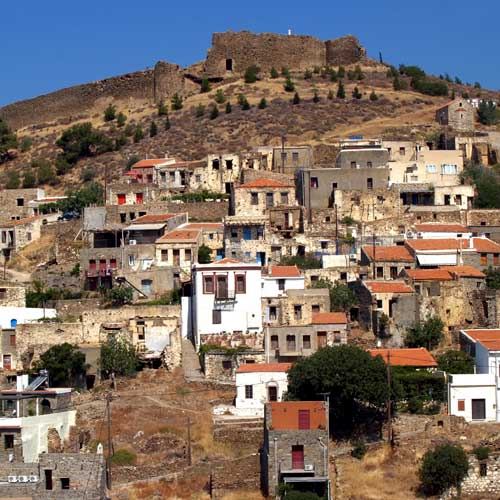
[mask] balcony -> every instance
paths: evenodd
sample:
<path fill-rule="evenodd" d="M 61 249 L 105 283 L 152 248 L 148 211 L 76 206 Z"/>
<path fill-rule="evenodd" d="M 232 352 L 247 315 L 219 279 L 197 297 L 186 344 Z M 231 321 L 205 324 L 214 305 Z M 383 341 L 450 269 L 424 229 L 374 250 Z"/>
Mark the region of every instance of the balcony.
<path fill-rule="evenodd" d="M 291 464 L 291 467 L 287 464 L 280 463 L 279 470 L 280 474 L 304 474 L 314 476 L 315 474 L 315 464 Z"/>
<path fill-rule="evenodd" d="M 235 290 L 233 290 L 222 288 L 217 288 L 215 294 L 215 300 L 218 301 L 234 301 L 235 299 Z"/>
<path fill-rule="evenodd" d="M 105 269 L 88 269 L 85 273 L 85 274 L 87 278 L 112 276 L 113 274 L 116 270 L 116 268 L 107 268 Z"/>

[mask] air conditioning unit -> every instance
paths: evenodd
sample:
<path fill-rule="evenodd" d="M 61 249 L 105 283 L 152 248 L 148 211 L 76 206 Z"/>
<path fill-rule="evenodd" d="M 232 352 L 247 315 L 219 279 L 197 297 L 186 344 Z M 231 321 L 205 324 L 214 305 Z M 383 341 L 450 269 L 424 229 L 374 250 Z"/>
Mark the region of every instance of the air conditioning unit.
<path fill-rule="evenodd" d="M 135 240 L 129 240 L 129 245 L 136 245 L 137 243 L 137 241 Z"/>
<path fill-rule="evenodd" d="M 304 470 L 307 471 L 314 471 L 314 465 L 312 464 L 305 464 L 304 466 Z"/>
<path fill-rule="evenodd" d="M 21 476 L 18 476 L 18 482 L 20 482 L 24 483 L 29 482 L 29 480 L 28 476 L 23 475 L 19 475 Z"/>
<path fill-rule="evenodd" d="M 37 475 L 30 475 L 29 478 L 29 482 L 36 483 L 34 482 L 38 482 L 38 478 L 39 479 Z"/>
<path fill-rule="evenodd" d="M 17 476 L 8 476 L 8 482 L 11 483 L 16 483 L 18 480 Z"/>

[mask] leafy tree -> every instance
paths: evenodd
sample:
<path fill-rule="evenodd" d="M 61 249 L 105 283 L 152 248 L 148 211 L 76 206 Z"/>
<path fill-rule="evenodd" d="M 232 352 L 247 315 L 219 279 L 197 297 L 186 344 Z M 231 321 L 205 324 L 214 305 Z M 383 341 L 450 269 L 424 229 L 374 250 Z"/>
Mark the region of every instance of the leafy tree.
<path fill-rule="evenodd" d="M 329 279 L 320 279 L 311 286 L 314 288 L 328 288 L 330 293 L 330 305 L 331 311 L 341 311 L 348 312 L 358 302 L 355 294 L 348 286 L 337 281 L 334 285 Z"/>
<path fill-rule="evenodd" d="M 158 129 L 155 121 L 152 121 L 150 125 L 149 132 L 149 136 L 152 137 L 156 136 L 158 132 Z"/>
<path fill-rule="evenodd" d="M 85 362 L 85 355 L 78 350 L 78 346 L 67 343 L 61 343 L 50 348 L 41 355 L 39 360 L 34 365 L 36 370 L 46 369 L 49 373 L 49 379 L 50 385 L 55 387 L 80 386 L 87 369 Z"/>
<path fill-rule="evenodd" d="M 265 98 L 263 97 L 260 101 L 258 105 L 259 110 L 260 109 L 264 109 L 267 108 L 267 102 Z"/>
<path fill-rule="evenodd" d="M 272 67 L 270 71 L 270 78 L 274 79 L 277 78 L 278 78 L 279 74 L 276 68 Z"/>
<path fill-rule="evenodd" d="M 101 345 L 101 349 L 100 364 L 101 370 L 109 376 L 113 374 L 123 376 L 132 376 L 137 370 L 139 365 L 137 355 L 134 346 L 127 340 L 121 336 L 110 336 L 106 342 Z"/>
<path fill-rule="evenodd" d="M 400 74 L 407 76 L 414 79 L 422 79 L 426 77 L 426 74 L 424 70 L 423 70 L 419 67 L 415 65 L 410 66 L 400 65 L 399 70 Z"/>
<path fill-rule="evenodd" d="M 105 110 L 104 113 L 104 121 L 107 122 L 115 120 L 116 116 L 116 106 L 109 104 Z"/>
<path fill-rule="evenodd" d="M 63 162 L 67 162 L 70 166 L 74 164 L 81 158 L 90 157 L 113 150 L 113 142 L 101 132 L 94 129 L 90 122 L 75 125 L 64 131 L 60 138 L 56 141 L 56 145 L 61 148 L 63 152 L 60 158 Z"/>
<path fill-rule="evenodd" d="M 307 69 L 304 73 L 304 78 L 305 80 L 309 80 L 312 79 L 313 75 L 311 71 L 312 70 Z"/>
<path fill-rule="evenodd" d="M 223 104 L 226 100 L 226 98 L 222 89 L 218 89 L 216 92 L 214 99 L 216 103 L 221 104 Z"/>
<path fill-rule="evenodd" d="M 294 96 L 292 100 L 292 104 L 296 105 L 300 103 L 300 97 L 298 93 L 299 92 L 295 92 Z"/>
<path fill-rule="evenodd" d="M 165 100 L 160 100 L 157 111 L 158 111 L 158 116 L 168 116 L 168 105 L 163 101 Z"/>
<path fill-rule="evenodd" d="M 206 93 L 210 91 L 211 90 L 211 86 L 209 81 L 207 78 L 203 78 L 201 83 L 200 92 L 201 93 Z"/>
<path fill-rule="evenodd" d="M 423 493 L 427 495 L 438 495 L 443 493 L 448 489 L 452 487 L 459 488 L 468 471 L 469 466 L 467 456 L 462 447 L 450 444 L 442 444 L 437 446 L 432 450 L 427 451 L 424 456 L 422 462 L 419 472 L 419 476 Z"/>
<path fill-rule="evenodd" d="M 463 178 L 473 181 L 476 187 L 477 195 L 474 200 L 474 208 L 491 208 L 496 209 L 500 208 L 500 172 L 478 165 L 466 165 L 462 174 Z"/>
<path fill-rule="evenodd" d="M 116 119 L 117 119 L 117 126 L 119 127 L 123 127 L 125 124 L 127 119 L 125 114 L 121 112 L 119 112 Z"/>
<path fill-rule="evenodd" d="M 38 185 L 51 184 L 57 180 L 52 164 L 48 160 L 42 159 L 33 160 L 31 164 L 32 168 L 37 170 Z"/>
<path fill-rule="evenodd" d="M 484 125 L 493 125 L 499 122 L 500 117 L 500 113 L 495 103 L 491 101 L 485 102 L 487 101 L 482 100 L 479 105 L 478 112 L 478 117 L 480 122 Z"/>
<path fill-rule="evenodd" d="M 125 167 L 126 172 L 130 171 L 134 164 L 141 160 L 141 157 L 138 155 L 136 154 L 132 154 L 127 160 Z"/>
<path fill-rule="evenodd" d="M 125 304 L 131 303 L 133 298 L 133 293 L 132 288 L 123 286 L 117 286 L 119 287 L 114 287 L 108 290 L 107 294 L 107 298 L 113 306 L 121 306 Z"/>
<path fill-rule="evenodd" d="M 320 96 L 319 98 L 318 91 L 316 90 L 314 90 L 313 99 L 312 99 L 314 103 L 318 103 L 320 100 Z"/>
<path fill-rule="evenodd" d="M 217 105 L 214 104 L 211 108 L 210 114 L 209 117 L 212 120 L 216 119 L 218 117 L 219 113 L 219 111 Z"/>
<path fill-rule="evenodd" d="M 195 112 L 195 116 L 198 118 L 200 118 L 204 116 L 205 112 L 205 107 L 203 104 L 199 104 L 196 108 Z"/>
<path fill-rule="evenodd" d="M 198 262 L 201 264 L 206 264 L 212 262 L 211 253 L 211 249 L 207 246 L 203 244 L 198 248 Z"/>
<path fill-rule="evenodd" d="M 496 290 L 500 290 L 500 269 L 497 268 L 489 267 L 486 272 L 486 283 L 488 287 Z"/>
<path fill-rule="evenodd" d="M 181 96 L 177 93 L 175 93 L 171 99 L 172 109 L 178 111 L 176 110 L 181 110 L 183 107 L 183 100 Z"/>
<path fill-rule="evenodd" d="M 362 95 L 357 86 L 353 89 L 352 96 L 354 99 L 361 99 L 362 97 Z"/>
<path fill-rule="evenodd" d="M 449 350 L 437 357 L 438 364 L 438 368 L 443 371 L 450 374 L 467 374 L 474 373 L 474 360 L 466 352 L 458 350 Z"/>
<path fill-rule="evenodd" d="M 143 129 L 141 125 L 137 125 L 135 129 L 133 140 L 134 140 L 134 143 L 137 143 L 141 141 L 144 137 L 144 133 Z"/>
<path fill-rule="evenodd" d="M 321 260 L 317 259 L 314 255 L 310 253 L 303 256 L 299 255 L 282 257 L 281 262 L 282 265 L 297 265 L 301 269 L 317 269 L 322 267 Z"/>
<path fill-rule="evenodd" d="M 417 91 L 424 94 L 434 96 L 444 96 L 448 95 L 448 85 L 445 83 L 440 81 L 436 82 L 426 79 L 417 79 L 413 78 L 411 82 L 412 88 Z"/>
<path fill-rule="evenodd" d="M 297 360 L 288 372 L 288 394 L 290 399 L 309 400 L 316 400 L 321 398 L 321 393 L 328 393 L 330 397 L 330 427 L 334 432 L 341 431 L 349 432 L 363 424 L 370 423 L 377 419 L 383 419 L 383 412 L 389 392 L 386 375 L 386 365 L 380 357 L 373 358 L 367 351 L 352 345 L 342 345 L 333 347 L 324 347 L 309 357 Z"/>
<path fill-rule="evenodd" d="M 338 70 L 337 71 L 337 75 L 339 79 L 341 79 L 345 77 L 345 72 L 346 74 L 345 68 L 343 66 L 339 66 Z"/>
<path fill-rule="evenodd" d="M 232 107 L 230 102 L 229 101 L 226 103 L 225 112 L 227 114 L 228 114 L 232 112 Z"/>
<path fill-rule="evenodd" d="M 374 90 L 373 89 L 369 97 L 370 101 L 377 101 L 379 98 L 377 94 L 376 94 Z"/>
<path fill-rule="evenodd" d="M 331 91 L 330 89 L 327 95 L 327 99 L 329 100 L 333 100 L 334 96 L 332 89 Z"/>
<path fill-rule="evenodd" d="M 258 75 L 260 71 L 259 67 L 255 65 L 252 65 L 245 69 L 244 78 L 245 83 L 249 84 L 254 83 L 258 80 Z"/>
<path fill-rule="evenodd" d="M 33 172 L 32 169 L 29 169 L 24 173 L 22 187 L 26 189 L 29 188 L 34 188 L 36 185 L 36 177 Z"/>
<path fill-rule="evenodd" d="M 6 190 L 7 189 L 17 189 L 19 188 L 21 184 L 20 177 L 18 172 L 14 170 L 13 170 L 8 173 L 7 181 L 5 185 Z"/>
<path fill-rule="evenodd" d="M 287 76 L 285 82 L 284 86 L 284 90 L 287 92 L 291 92 L 295 91 L 295 86 L 290 76 Z"/>
<path fill-rule="evenodd" d="M 90 182 L 80 189 L 67 192 L 67 198 L 56 203 L 61 211 L 75 211 L 81 213 L 84 207 L 87 207 L 93 205 L 102 205 L 104 201 L 104 191 L 102 186 L 96 182 Z"/>
<path fill-rule="evenodd" d="M 342 81 L 340 80 L 338 84 L 338 87 L 336 97 L 340 99 L 345 99 L 345 89 Z"/>
<path fill-rule="evenodd" d="M 455 83 L 461 85 L 462 85 L 462 81 L 461 80 L 457 75 L 455 78 Z"/>
<path fill-rule="evenodd" d="M 443 337 L 444 322 L 439 317 L 435 316 L 427 319 L 424 323 L 416 324 L 407 330 L 405 342 L 408 347 L 424 347 L 431 350 L 438 346 Z"/>
<path fill-rule="evenodd" d="M 7 154 L 10 149 L 14 149 L 17 147 L 18 143 L 16 134 L 12 132 L 8 126 L 5 121 L 0 118 L 0 162 L 7 158 Z"/>
<path fill-rule="evenodd" d="M 455 94 L 455 89 L 452 89 L 451 98 L 451 100 L 455 100 L 456 95 Z"/>

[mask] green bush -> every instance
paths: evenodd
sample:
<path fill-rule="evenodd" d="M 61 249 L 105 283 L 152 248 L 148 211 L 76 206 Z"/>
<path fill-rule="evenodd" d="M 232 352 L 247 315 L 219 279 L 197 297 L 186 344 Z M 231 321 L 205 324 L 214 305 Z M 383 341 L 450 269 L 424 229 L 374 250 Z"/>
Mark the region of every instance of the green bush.
<path fill-rule="evenodd" d="M 487 460 L 489 458 L 490 452 L 490 448 L 486 446 L 477 446 L 473 451 L 474 454 L 479 461 Z"/>
<path fill-rule="evenodd" d="M 399 70 L 400 74 L 407 76 L 411 78 L 420 79 L 422 79 L 426 77 L 426 73 L 420 67 L 416 66 L 415 65 L 411 66 L 400 65 Z"/>
<path fill-rule="evenodd" d="M 131 376 L 135 374 L 139 366 L 139 362 L 135 348 L 129 340 L 122 336 L 115 335 L 109 337 L 105 342 L 101 344 L 100 367 L 103 372 L 109 377 L 113 374 L 121 376 Z"/>
<path fill-rule="evenodd" d="M 126 121 L 126 116 L 124 113 L 120 112 L 117 116 L 117 125 L 118 127 L 122 127 L 125 125 Z"/>
<path fill-rule="evenodd" d="M 31 169 L 29 169 L 24 173 L 22 187 L 26 189 L 29 188 L 34 188 L 36 185 L 37 181 L 36 177 Z"/>
<path fill-rule="evenodd" d="M 14 170 L 11 171 L 7 173 L 7 180 L 5 186 L 6 189 L 17 189 L 20 187 L 21 183 L 20 177 L 18 172 Z"/>
<path fill-rule="evenodd" d="M 377 101 L 379 99 L 377 94 L 376 94 L 374 90 L 373 89 L 369 97 L 370 101 Z"/>
<path fill-rule="evenodd" d="M 172 109 L 176 111 L 179 110 L 181 110 L 183 107 L 183 100 L 181 96 L 177 93 L 175 93 L 171 99 Z"/>
<path fill-rule="evenodd" d="M 463 351 L 457 350 L 448 350 L 448 351 L 438 356 L 437 360 L 439 369 L 449 374 L 469 374 L 474 373 L 474 361 L 470 355 Z"/>
<path fill-rule="evenodd" d="M 339 81 L 338 86 L 336 97 L 340 99 L 344 99 L 346 95 L 345 93 L 345 89 L 342 81 Z"/>
<path fill-rule="evenodd" d="M 462 447 L 449 444 L 443 444 L 437 446 L 432 450 L 427 451 L 423 458 L 419 473 L 422 492 L 427 495 L 439 495 L 443 493 L 448 489 L 452 487 L 459 488 L 468 471 L 469 466 L 467 456 Z"/>
<path fill-rule="evenodd" d="M 209 199 L 228 199 L 229 195 L 227 194 L 223 194 L 206 190 L 199 190 L 201 191 L 196 191 L 175 195 L 170 198 L 174 201 L 193 202 L 203 202 Z"/>
<path fill-rule="evenodd" d="M 219 111 L 217 105 L 214 104 L 211 108 L 210 114 L 209 117 L 212 120 L 216 119 L 218 117 L 219 113 Z"/>
<path fill-rule="evenodd" d="M 216 92 L 214 99 L 217 104 L 223 104 L 226 100 L 226 98 L 222 89 L 218 89 Z"/>
<path fill-rule="evenodd" d="M 338 79 L 339 78 L 344 78 L 345 76 L 345 68 L 343 66 L 339 66 L 337 72 Z"/>
<path fill-rule="evenodd" d="M 284 86 L 284 90 L 287 92 L 294 92 L 295 90 L 295 86 L 293 82 L 292 81 L 290 76 L 287 76 L 285 82 Z"/>
<path fill-rule="evenodd" d="M 495 103 L 491 101 L 486 102 L 484 100 L 480 102 L 478 110 L 478 117 L 480 122 L 484 125 L 493 125 L 497 124 L 500 120 L 500 111 Z"/>
<path fill-rule="evenodd" d="M 254 83 L 258 80 L 258 75 L 260 71 L 259 67 L 255 65 L 252 65 L 245 69 L 244 78 L 245 83 L 249 84 Z"/>
<path fill-rule="evenodd" d="M 5 121 L 0 118 L 0 163 L 9 158 L 8 152 L 10 149 L 14 149 L 18 146 L 18 142 L 16 134 L 12 132 Z"/>
<path fill-rule="evenodd" d="M 21 141 L 19 147 L 19 148 L 21 151 L 22 152 L 26 152 L 30 150 L 32 146 L 33 142 L 31 138 L 29 137 L 24 137 Z"/>
<path fill-rule="evenodd" d="M 277 78 L 278 78 L 279 74 L 276 68 L 272 67 L 270 71 L 270 78 L 274 79 Z"/>
<path fill-rule="evenodd" d="M 362 94 L 359 90 L 357 86 L 355 86 L 351 96 L 355 99 L 359 99 L 358 100 L 362 98 Z"/>
<path fill-rule="evenodd" d="M 201 83 L 200 92 L 201 93 L 206 93 L 210 91 L 211 90 L 211 86 L 208 79 L 207 78 L 203 78 Z"/>
<path fill-rule="evenodd" d="M 205 112 L 205 107 L 203 104 L 199 104 L 196 108 L 195 112 L 195 116 L 198 118 L 200 118 L 204 116 Z"/>
<path fill-rule="evenodd" d="M 157 135 L 158 131 L 158 129 L 155 121 L 152 121 L 150 125 L 149 131 L 149 135 L 150 137 L 154 137 Z"/>
<path fill-rule="evenodd" d="M 434 96 L 448 96 L 448 87 L 446 83 L 442 82 L 436 82 L 425 79 L 414 79 L 411 83 L 412 88 L 417 91 L 423 94 Z"/>
<path fill-rule="evenodd" d="M 38 185 L 51 184 L 58 180 L 57 178 L 53 167 L 49 161 L 44 159 L 39 159 L 37 160 L 33 160 L 31 164 L 32 168 L 36 170 L 37 172 Z"/>
<path fill-rule="evenodd" d="M 399 401 L 405 401 L 409 402 L 416 398 L 422 401 L 444 401 L 446 397 L 446 385 L 443 375 L 415 369 L 411 367 L 404 367 L 396 366 L 391 368 L 392 373 L 395 399 Z M 412 405 L 417 403 L 413 402 Z"/>
<path fill-rule="evenodd" d="M 361 460 L 365 455 L 367 451 L 367 447 L 364 441 L 360 440 L 354 443 L 354 446 L 351 452 L 351 456 L 359 460 Z"/>
<path fill-rule="evenodd" d="M 226 114 L 230 114 L 232 111 L 232 107 L 230 102 L 229 101 L 226 103 L 225 112 Z"/>
<path fill-rule="evenodd" d="M 281 265 L 297 265 L 301 269 L 317 269 L 322 267 L 321 260 L 317 259 L 313 254 L 307 254 L 303 256 L 295 255 L 297 256 L 286 256 L 282 257 L 281 261 Z"/>
<path fill-rule="evenodd" d="M 305 80 L 309 80 L 312 79 L 313 75 L 311 71 L 312 70 L 307 69 L 304 73 L 304 78 Z"/>
<path fill-rule="evenodd" d="M 417 324 L 407 330 L 405 341 L 406 346 L 414 348 L 417 347 L 424 347 L 431 350 L 437 347 L 443 338 L 444 323 L 439 317 L 435 316 L 427 319 L 425 322 Z"/>
<path fill-rule="evenodd" d="M 135 453 L 131 451 L 124 449 L 119 449 L 112 455 L 111 460 L 112 464 L 119 466 L 133 465 L 136 463 L 137 457 Z"/>
<path fill-rule="evenodd" d="M 212 262 L 212 253 L 211 249 L 207 246 L 203 244 L 198 248 L 198 262 L 202 264 L 206 264 Z"/>
<path fill-rule="evenodd" d="M 314 103 L 318 103 L 320 100 L 320 98 L 317 90 L 314 90 L 313 97 L 313 101 Z"/>
<path fill-rule="evenodd" d="M 85 167 L 81 174 L 81 178 L 83 182 L 88 182 L 92 181 L 95 178 L 96 174 L 94 167 L 88 166 L 86 167 Z"/>
<path fill-rule="evenodd" d="M 294 96 L 292 100 L 292 104 L 296 105 L 300 103 L 300 97 L 298 93 L 299 92 L 295 92 Z"/>
<path fill-rule="evenodd" d="M 115 120 L 116 116 L 116 108 L 114 105 L 110 104 L 109 104 L 105 110 L 104 113 L 104 121 L 107 122 Z"/>
<path fill-rule="evenodd" d="M 160 100 L 157 110 L 158 112 L 158 116 L 167 116 L 168 114 L 168 105 L 162 100 Z"/>
<path fill-rule="evenodd" d="M 133 292 L 132 288 L 123 286 L 120 286 L 111 288 L 107 291 L 106 296 L 107 300 L 114 306 L 121 306 L 125 304 L 131 303 L 133 298 Z"/>
<path fill-rule="evenodd" d="M 134 143 L 138 143 L 139 142 L 144 138 L 144 133 L 143 129 L 141 125 L 137 125 L 134 132 L 134 138 L 133 136 Z"/>
<path fill-rule="evenodd" d="M 423 401 L 420 397 L 414 396 L 408 400 L 407 407 L 409 413 L 416 414 L 421 414 L 423 410 Z"/>
<path fill-rule="evenodd" d="M 267 102 L 265 98 L 263 97 L 260 101 L 258 105 L 259 110 L 260 109 L 264 109 L 267 108 Z"/>

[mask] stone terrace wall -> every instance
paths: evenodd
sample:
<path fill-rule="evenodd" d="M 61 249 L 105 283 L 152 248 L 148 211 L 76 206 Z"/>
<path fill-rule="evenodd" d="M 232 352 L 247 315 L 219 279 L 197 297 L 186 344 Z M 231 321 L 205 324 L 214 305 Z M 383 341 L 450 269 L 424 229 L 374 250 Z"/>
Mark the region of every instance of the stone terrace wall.
<path fill-rule="evenodd" d="M 223 76 L 226 71 L 226 59 L 233 59 L 233 73 L 243 73 L 250 66 L 255 64 L 260 67 L 262 71 L 267 72 L 273 67 L 279 70 L 283 67 L 299 70 L 303 70 L 317 66 L 324 66 L 326 58 L 326 48 L 324 42 L 311 36 L 281 35 L 270 33 L 255 34 L 247 31 L 237 32 L 214 33 L 212 39 L 212 47 L 208 53 L 205 68 L 206 73 L 211 76 Z"/>
<path fill-rule="evenodd" d="M 8 105 L 0 109 L 0 117 L 6 120 L 9 125 L 15 129 L 28 125 L 39 124 L 63 117 L 76 116 L 88 113 L 99 99 L 123 99 L 134 98 L 139 99 L 158 100 L 176 92 L 182 93 L 184 88 L 184 79 L 182 70 L 179 66 L 164 62 L 158 62 L 154 69 L 135 72 L 63 89 L 41 96 Z"/>
<path fill-rule="evenodd" d="M 223 497 L 232 490 L 257 490 L 260 485 L 260 455 L 257 453 L 249 456 L 236 459 L 232 461 L 225 461 L 215 467 L 212 473 L 212 498 L 219 499 Z"/>
<path fill-rule="evenodd" d="M 325 42 L 326 48 L 326 64 L 333 66 L 352 64 L 358 62 L 366 56 L 365 49 L 360 44 L 357 38 L 351 35 L 348 35 L 343 37 Z"/>

